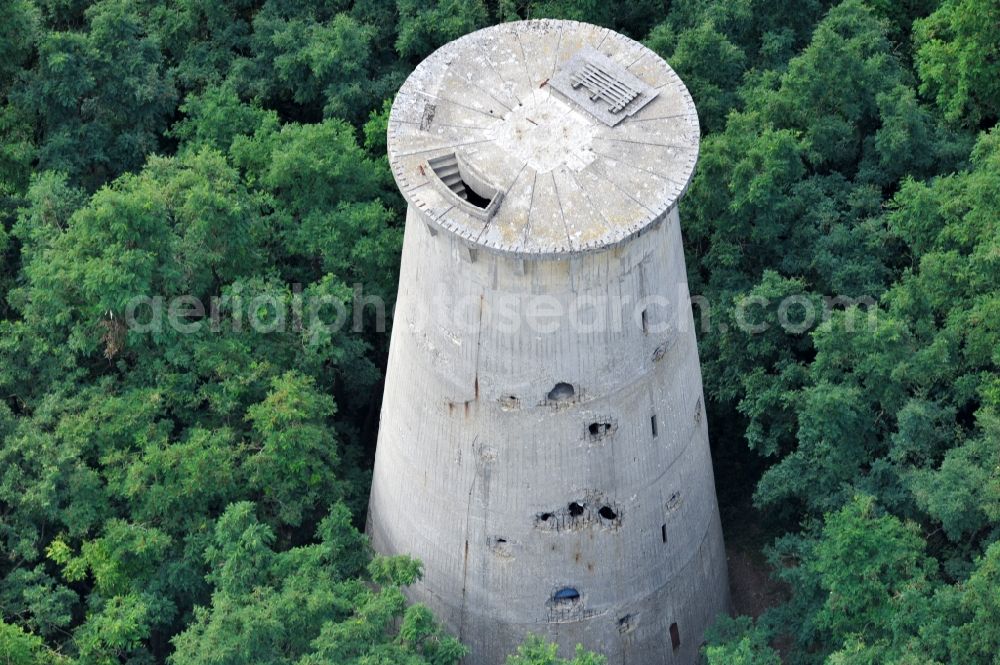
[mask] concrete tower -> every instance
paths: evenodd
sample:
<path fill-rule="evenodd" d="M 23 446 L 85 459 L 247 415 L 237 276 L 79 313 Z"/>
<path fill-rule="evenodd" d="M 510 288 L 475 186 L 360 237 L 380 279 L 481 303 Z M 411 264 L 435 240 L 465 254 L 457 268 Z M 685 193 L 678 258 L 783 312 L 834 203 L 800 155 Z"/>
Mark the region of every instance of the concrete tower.
<path fill-rule="evenodd" d="M 410 590 L 413 599 L 427 604 L 472 650 L 471 665 L 499 664 L 530 631 L 558 642 L 567 654 L 577 642 L 608 655 L 611 665 L 659 665 L 695 662 L 704 629 L 728 606 L 727 570 L 704 413 L 702 385 L 676 205 L 692 177 L 698 152 L 699 124 L 690 95 L 672 69 L 650 49 L 606 29 L 570 21 L 515 22 L 482 30 L 445 45 L 417 67 L 398 93 L 389 119 L 388 148 L 392 171 L 409 206 L 367 530 L 377 552 L 411 554 L 424 562 L 424 579 Z"/>

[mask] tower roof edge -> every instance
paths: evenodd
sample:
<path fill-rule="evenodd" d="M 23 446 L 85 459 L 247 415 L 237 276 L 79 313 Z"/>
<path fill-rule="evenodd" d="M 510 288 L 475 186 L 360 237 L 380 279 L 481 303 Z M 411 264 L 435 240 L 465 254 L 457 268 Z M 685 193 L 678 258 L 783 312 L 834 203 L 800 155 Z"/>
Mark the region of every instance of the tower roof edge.
<path fill-rule="evenodd" d="M 443 46 L 418 65 L 400 89 L 393 104 L 388 127 L 388 152 L 393 175 L 407 202 L 421 211 L 429 222 L 477 247 L 527 258 L 590 252 L 618 245 L 659 223 L 687 190 L 697 162 L 700 134 L 696 108 L 683 82 L 664 60 L 642 44 L 608 29 L 574 21 L 544 19 L 501 24 L 474 32 Z"/>

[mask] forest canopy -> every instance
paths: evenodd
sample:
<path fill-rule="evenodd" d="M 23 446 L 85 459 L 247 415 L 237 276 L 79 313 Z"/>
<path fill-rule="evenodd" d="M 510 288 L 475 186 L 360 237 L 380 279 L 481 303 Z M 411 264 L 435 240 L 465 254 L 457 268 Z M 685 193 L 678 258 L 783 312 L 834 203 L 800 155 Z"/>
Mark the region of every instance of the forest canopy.
<path fill-rule="evenodd" d="M 785 599 L 756 617 L 720 618 L 704 651 L 711 664 L 855 664 L 1000 663 L 1000 129 L 1000 6 L 993 0 L 632 0 L 6 0 L 0 11 L 0 661 L 20 665 L 455 664 L 465 650 L 423 606 L 407 606 L 402 589 L 421 575 L 420 561 L 372 554 L 362 533 L 388 338 L 366 310 L 364 326 L 289 325 L 265 334 L 236 322 L 293 310 L 297 297 L 321 298 L 333 312 L 364 293 L 382 299 L 391 326 L 404 212 L 385 158 L 385 128 L 393 94 L 416 64 L 445 42 L 491 23 L 537 17 L 573 18 L 606 26 L 642 41 L 670 63 L 688 86 L 699 110 L 703 136 L 697 175 L 681 205 L 690 290 L 715 306 L 699 340 L 717 479 L 726 528 L 751 521 Z M 221 325 L 141 332 L 122 323 L 135 297 L 218 299 Z M 778 301 L 835 302 L 826 321 L 803 330 L 773 325 L 756 334 L 739 325 L 737 303 L 753 297 L 759 322 L 774 323 Z M 602 657 L 580 651 L 571 662 L 534 637 L 509 658 L 511 665 L 600 665 Z M 248 314 L 241 302 L 272 303 Z"/>

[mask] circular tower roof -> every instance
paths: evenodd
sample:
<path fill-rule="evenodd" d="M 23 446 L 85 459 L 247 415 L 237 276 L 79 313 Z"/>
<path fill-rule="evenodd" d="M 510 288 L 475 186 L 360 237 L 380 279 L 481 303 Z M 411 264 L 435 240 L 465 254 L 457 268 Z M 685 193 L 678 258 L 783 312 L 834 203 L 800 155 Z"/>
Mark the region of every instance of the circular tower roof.
<path fill-rule="evenodd" d="M 692 176 L 698 155 L 699 125 L 696 110 L 686 87 L 666 62 L 645 46 L 610 30 L 575 21 L 537 20 L 502 24 L 475 32 L 441 47 L 418 66 L 401 88 L 393 105 L 388 128 L 388 153 L 395 180 L 409 203 L 423 211 L 430 222 L 478 247 L 521 256 L 548 256 L 596 250 L 618 244 L 662 219 L 684 193 Z"/>

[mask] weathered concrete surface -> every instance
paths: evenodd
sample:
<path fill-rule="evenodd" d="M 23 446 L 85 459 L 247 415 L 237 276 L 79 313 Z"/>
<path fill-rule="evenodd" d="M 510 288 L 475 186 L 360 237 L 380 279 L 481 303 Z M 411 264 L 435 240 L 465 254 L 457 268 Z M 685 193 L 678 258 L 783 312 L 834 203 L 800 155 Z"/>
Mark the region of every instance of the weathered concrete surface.
<path fill-rule="evenodd" d="M 666 64 L 630 39 L 576 22 L 546 21 L 508 24 L 469 35 L 432 55 L 403 87 L 390 124 L 390 156 L 409 207 L 368 524 L 374 548 L 383 553 L 408 553 L 423 560 L 425 575 L 410 596 L 429 605 L 472 650 L 471 665 L 499 665 L 529 631 L 555 639 L 568 655 L 577 642 L 607 654 L 612 665 L 660 665 L 695 662 L 704 629 L 729 606 L 726 564 L 703 407 L 702 386 L 676 204 L 691 175 L 697 150 L 697 121 L 685 89 Z M 613 129 L 539 84 L 586 43 L 592 45 L 659 89 L 656 99 Z M 505 195 L 488 221 L 463 213 L 427 162 L 475 140 L 490 151 L 462 154 Z M 411 100 L 417 88 L 432 89 L 439 104 L 432 114 Z M 498 116 L 487 134 L 476 134 L 466 113 L 483 114 Z M 637 138 L 669 136 L 686 144 L 675 153 Z M 557 600 L 558 591 L 570 589 L 579 597 Z M 671 645 L 671 625 L 676 623 L 680 645 Z"/>

